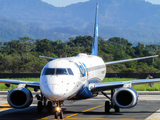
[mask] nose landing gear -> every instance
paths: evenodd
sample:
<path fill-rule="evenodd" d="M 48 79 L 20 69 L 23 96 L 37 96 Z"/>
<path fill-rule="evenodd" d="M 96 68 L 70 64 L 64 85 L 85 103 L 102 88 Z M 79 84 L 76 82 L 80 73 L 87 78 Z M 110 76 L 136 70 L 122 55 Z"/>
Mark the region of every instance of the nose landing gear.
<path fill-rule="evenodd" d="M 48 105 L 47 102 L 47 100 L 43 95 L 41 92 L 41 96 L 37 95 L 36 94 L 37 100 L 39 100 L 37 105 L 37 109 L 38 113 L 42 113 L 43 108 L 46 108 L 49 113 L 53 112 L 52 111 L 52 104 L 56 104 L 57 106 L 55 108 L 55 119 L 59 118 L 57 117 L 60 116 L 60 119 L 63 119 L 63 112 L 61 106 L 62 105 L 64 101 L 48 101 Z"/>
<path fill-rule="evenodd" d="M 55 119 L 59 118 L 57 117 L 60 116 L 60 119 L 63 119 L 63 112 L 61 106 L 63 103 L 63 101 L 57 101 L 56 105 L 57 103 L 57 107 L 55 109 Z"/>

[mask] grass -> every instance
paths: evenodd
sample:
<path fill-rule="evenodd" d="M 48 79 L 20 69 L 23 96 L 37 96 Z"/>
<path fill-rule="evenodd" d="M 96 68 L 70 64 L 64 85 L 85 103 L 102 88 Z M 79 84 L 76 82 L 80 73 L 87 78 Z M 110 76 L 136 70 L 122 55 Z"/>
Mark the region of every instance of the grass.
<path fill-rule="evenodd" d="M 150 85 L 148 84 L 134 85 L 133 88 L 134 89 L 137 91 L 160 91 L 160 83 L 154 83 L 154 86 L 152 87 L 148 86 Z M 139 79 L 133 78 L 106 78 L 102 81 L 105 82 L 112 82 L 125 81 L 137 80 Z"/>
<path fill-rule="evenodd" d="M 151 88 L 148 84 L 144 84 L 138 85 L 133 86 L 133 90 L 134 89 L 137 91 L 160 91 L 160 83 L 154 83 L 154 86 Z M 137 80 L 134 78 L 106 78 L 103 80 L 103 84 L 105 82 L 115 82 L 122 81 L 126 81 Z M 14 78 L 11 80 L 15 80 L 30 81 L 38 82 L 41 80 L 38 78 Z M 10 88 L 6 87 L 5 84 L 0 84 L 0 91 L 7 91 L 12 89 L 16 87 L 18 86 L 16 85 L 11 85 Z M 30 88 L 28 88 L 32 91 L 34 89 Z M 9 79 L 11 79 L 10 77 Z"/>

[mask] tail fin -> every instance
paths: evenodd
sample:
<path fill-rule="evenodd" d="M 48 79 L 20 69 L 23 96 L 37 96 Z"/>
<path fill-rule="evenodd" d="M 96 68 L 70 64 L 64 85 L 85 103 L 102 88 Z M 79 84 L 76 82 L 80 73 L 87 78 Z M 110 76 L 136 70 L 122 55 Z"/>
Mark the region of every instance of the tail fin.
<path fill-rule="evenodd" d="M 96 7 L 96 11 L 95 20 L 94 33 L 93 41 L 92 46 L 92 54 L 90 55 L 94 55 L 98 56 L 98 9 L 99 5 L 97 2 Z"/>

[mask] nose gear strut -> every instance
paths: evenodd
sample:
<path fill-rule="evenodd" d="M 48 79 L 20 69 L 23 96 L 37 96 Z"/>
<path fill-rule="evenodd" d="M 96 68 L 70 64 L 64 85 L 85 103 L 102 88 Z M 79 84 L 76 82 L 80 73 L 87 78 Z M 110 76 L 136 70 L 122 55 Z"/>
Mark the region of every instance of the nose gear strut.
<path fill-rule="evenodd" d="M 57 106 L 55 109 L 55 119 L 59 118 L 57 117 L 60 116 L 60 119 L 63 119 L 63 112 L 61 106 L 63 103 L 63 101 L 58 101 L 56 102 Z"/>
<path fill-rule="evenodd" d="M 60 119 L 63 119 L 63 112 L 61 106 L 62 105 L 64 101 L 48 101 L 48 104 L 45 103 L 47 103 L 47 99 L 44 97 L 42 93 L 41 92 L 41 96 L 37 94 L 36 96 L 38 101 L 39 100 L 37 105 L 37 109 L 38 113 L 42 113 L 43 108 L 47 108 L 47 110 L 50 114 L 52 111 L 52 105 L 54 104 L 58 105 L 55 107 L 55 119 L 59 118 L 57 117 L 60 116 Z"/>

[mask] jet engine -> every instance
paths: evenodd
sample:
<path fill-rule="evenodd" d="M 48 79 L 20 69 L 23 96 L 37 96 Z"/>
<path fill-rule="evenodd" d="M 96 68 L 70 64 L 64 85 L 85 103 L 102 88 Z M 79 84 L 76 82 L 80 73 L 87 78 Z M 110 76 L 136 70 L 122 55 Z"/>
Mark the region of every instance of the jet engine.
<path fill-rule="evenodd" d="M 113 98 L 112 99 L 115 105 L 121 108 L 131 108 L 135 106 L 137 104 L 138 100 L 138 93 L 132 88 L 126 87 L 122 87 L 124 88 L 120 88 L 117 90 L 116 91 L 113 95 Z"/>
<path fill-rule="evenodd" d="M 11 107 L 20 109 L 21 108 L 26 108 L 30 106 L 33 100 L 33 97 L 31 91 L 26 88 L 20 87 L 20 88 L 18 87 L 16 88 L 15 88 L 10 91 L 9 92 L 7 98 L 7 100 L 9 104 Z"/>

